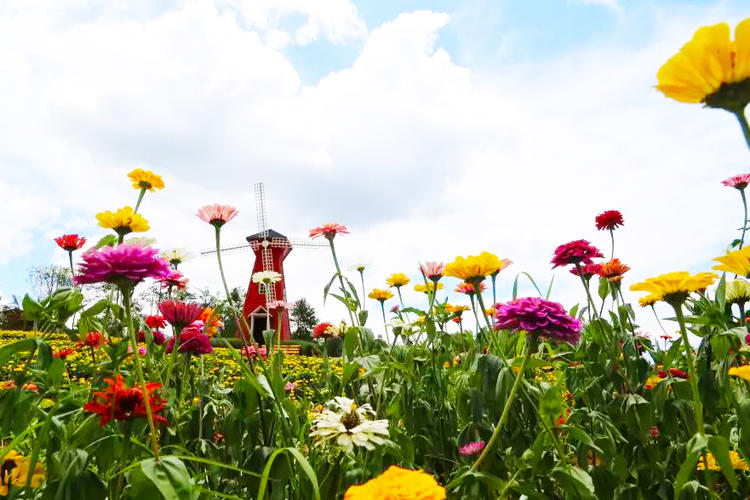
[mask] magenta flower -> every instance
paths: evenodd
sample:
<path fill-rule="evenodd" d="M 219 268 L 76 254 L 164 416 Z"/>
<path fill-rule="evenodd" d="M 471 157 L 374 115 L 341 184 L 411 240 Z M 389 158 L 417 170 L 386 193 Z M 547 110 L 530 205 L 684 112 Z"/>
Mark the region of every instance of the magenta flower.
<path fill-rule="evenodd" d="M 553 268 L 573 264 L 591 264 L 593 258 L 603 257 L 603 254 L 595 247 L 585 240 L 575 240 L 557 247 L 552 260 Z"/>
<path fill-rule="evenodd" d="M 726 186 L 732 187 L 739 190 L 744 190 L 750 183 L 750 174 L 741 174 L 739 175 L 733 176 L 721 182 Z"/>
<path fill-rule="evenodd" d="M 267 355 L 266 347 L 261 345 L 260 349 L 253 345 L 249 345 L 242 348 L 240 352 L 242 356 L 251 359 L 255 359 L 259 357 L 266 359 Z"/>
<path fill-rule="evenodd" d="M 163 345 L 166 340 L 164 333 L 159 330 L 152 330 L 152 335 L 154 344 L 159 345 Z M 146 331 L 140 330 L 138 336 L 138 342 L 146 342 Z"/>
<path fill-rule="evenodd" d="M 214 204 L 212 205 L 205 205 L 198 210 L 197 215 L 200 219 L 213 225 L 216 227 L 220 227 L 234 218 L 239 213 L 233 206 Z"/>
<path fill-rule="evenodd" d="M 166 321 L 178 328 L 185 327 L 195 321 L 204 309 L 197 304 L 181 302 L 182 301 L 165 300 L 158 305 L 159 310 Z"/>
<path fill-rule="evenodd" d="M 169 274 L 163 277 L 158 280 L 161 284 L 162 288 L 166 288 L 173 287 L 179 290 L 183 290 L 187 287 L 188 279 L 184 277 L 182 273 L 176 270 L 171 270 Z"/>
<path fill-rule="evenodd" d="M 441 262 L 436 262 L 432 261 L 424 263 L 425 264 L 420 263 L 419 266 L 421 273 L 428 279 L 435 281 L 439 280 L 443 275 L 445 264 Z"/>
<path fill-rule="evenodd" d="M 461 446 L 458 450 L 461 455 L 466 456 L 470 456 L 475 455 L 479 453 L 484 449 L 485 445 L 485 441 L 477 441 L 475 442 L 471 442 L 465 445 Z"/>
<path fill-rule="evenodd" d="M 297 385 L 295 383 L 291 382 L 287 382 L 285 386 L 285 390 L 288 392 L 292 392 L 296 390 L 297 389 Z"/>
<path fill-rule="evenodd" d="M 198 328 L 191 328 L 187 327 L 182 332 L 179 337 L 180 344 L 179 349 L 179 353 L 187 353 L 197 355 L 207 354 L 213 352 L 213 348 L 210 337 L 201 332 Z M 171 353 L 174 347 L 174 337 L 172 337 L 167 344 L 166 353 Z"/>
<path fill-rule="evenodd" d="M 146 278 L 154 278 L 159 279 L 169 274 L 170 270 L 169 261 L 157 256 L 158 250 L 153 248 L 136 245 L 121 244 L 115 247 L 108 246 L 101 249 L 93 249 L 82 254 L 83 263 L 79 264 L 78 273 L 74 278 L 75 285 L 105 282 L 121 285 L 134 285 Z"/>
<path fill-rule="evenodd" d="M 518 331 L 523 330 L 532 335 L 558 342 L 567 342 L 575 345 L 580 339 L 580 335 L 583 325 L 578 319 L 569 316 L 561 304 L 536 297 L 526 297 L 517 299 L 507 303 L 496 305 L 495 321 L 494 325 L 496 329 L 508 329 Z"/>

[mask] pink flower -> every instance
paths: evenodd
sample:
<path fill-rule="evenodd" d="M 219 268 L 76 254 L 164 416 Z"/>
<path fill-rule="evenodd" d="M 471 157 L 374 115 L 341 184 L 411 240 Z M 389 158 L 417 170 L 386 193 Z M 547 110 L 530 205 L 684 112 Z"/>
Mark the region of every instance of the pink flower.
<path fill-rule="evenodd" d="M 309 232 L 309 237 L 314 239 L 322 235 L 329 240 L 333 240 L 333 239 L 337 233 L 346 234 L 350 234 L 345 225 L 334 223 L 328 223 L 316 228 L 311 229 Z"/>
<path fill-rule="evenodd" d="M 484 449 L 485 445 L 485 441 L 478 441 L 476 442 L 471 442 L 465 445 L 461 446 L 458 450 L 461 455 L 466 456 L 470 456 L 475 455 L 479 453 Z"/>
<path fill-rule="evenodd" d="M 624 224 L 623 216 L 619 211 L 615 210 L 608 210 L 596 216 L 595 220 L 596 228 L 599 230 L 613 230 L 620 226 Z"/>
<path fill-rule="evenodd" d="M 543 337 L 556 342 L 567 342 L 575 345 L 580 339 L 580 333 L 583 327 L 582 323 L 577 319 L 569 316 L 561 304 L 536 297 L 524 297 L 502 304 L 496 304 L 495 321 L 494 325 L 496 329 L 508 329 L 518 331 L 523 330 L 532 335 Z"/>
<path fill-rule="evenodd" d="M 212 205 L 205 205 L 198 210 L 197 215 L 200 219 L 213 225 L 216 227 L 220 227 L 234 218 L 239 213 L 233 206 L 214 204 Z"/>
<path fill-rule="evenodd" d="M 739 190 L 744 190 L 750 183 L 750 174 L 741 174 L 739 175 L 733 176 L 721 182 L 726 186 L 732 187 Z"/>
<path fill-rule="evenodd" d="M 553 268 L 573 264 L 591 264 L 593 258 L 603 257 L 602 253 L 595 247 L 585 240 L 575 240 L 557 247 L 552 260 Z"/>
<path fill-rule="evenodd" d="M 440 279 L 443 275 L 445 264 L 441 262 L 430 261 L 419 265 L 420 270 L 424 276 L 428 279 L 435 281 Z"/>
<path fill-rule="evenodd" d="M 168 261 L 157 256 L 159 250 L 148 247 L 144 247 L 137 245 L 121 244 L 115 247 L 108 246 L 101 249 L 93 249 L 82 254 L 83 263 L 79 264 L 78 273 L 74 278 L 74 284 L 84 284 L 106 282 L 121 285 L 134 285 L 149 277 L 158 279 L 167 275 L 171 271 Z"/>
<path fill-rule="evenodd" d="M 592 276 L 600 274 L 601 269 L 601 264 L 595 263 L 587 264 L 581 266 L 581 273 L 585 279 L 589 280 Z M 574 276 L 579 276 L 578 269 L 574 267 L 570 269 L 571 274 L 576 275 Z"/>
<path fill-rule="evenodd" d="M 189 353 L 195 355 L 200 355 L 213 352 L 213 348 L 210 337 L 206 335 L 197 327 L 186 327 L 181 333 L 179 337 L 180 346 L 179 347 L 179 352 L 184 353 Z M 171 353 L 174 347 L 174 338 L 173 336 L 167 344 L 166 353 Z"/>
<path fill-rule="evenodd" d="M 152 330 L 152 335 L 154 344 L 159 345 L 163 345 L 166 340 L 164 333 L 158 330 Z M 146 332 L 140 330 L 138 335 L 138 342 L 146 342 L 147 340 Z"/>
<path fill-rule="evenodd" d="M 197 304 L 181 302 L 181 301 L 166 300 L 160 303 L 158 307 L 164 319 L 170 323 L 174 327 L 185 327 L 197 319 L 202 312 L 203 308 Z"/>
<path fill-rule="evenodd" d="M 286 301 L 280 300 L 275 300 L 273 301 L 267 302 L 266 306 L 268 310 L 284 309 L 288 309 L 288 304 Z"/>
<path fill-rule="evenodd" d="M 141 355 L 145 355 L 147 351 L 145 347 L 139 347 L 139 354 Z"/>
<path fill-rule="evenodd" d="M 255 359 L 259 357 L 266 359 L 267 357 L 267 352 L 265 346 L 260 346 L 260 348 L 255 348 L 257 347 L 253 345 L 249 345 L 242 348 L 240 352 L 242 356 L 246 357 L 250 359 Z"/>
<path fill-rule="evenodd" d="M 649 434 L 652 438 L 657 439 L 660 435 L 660 431 L 658 427 L 654 425 L 649 428 Z"/>
<path fill-rule="evenodd" d="M 292 392 L 296 390 L 297 389 L 297 385 L 295 383 L 291 382 L 287 382 L 285 386 L 285 390 L 288 392 Z"/>
<path fill-rule="evenodd" d="M 188 280 L 182 273 L 176 270 L 171 270 L 169 274 L 163 277 L 158 280 L 161 284 L 162 288 L 176 287 L 179 290 L 183 290 L 187 287 Z"/>

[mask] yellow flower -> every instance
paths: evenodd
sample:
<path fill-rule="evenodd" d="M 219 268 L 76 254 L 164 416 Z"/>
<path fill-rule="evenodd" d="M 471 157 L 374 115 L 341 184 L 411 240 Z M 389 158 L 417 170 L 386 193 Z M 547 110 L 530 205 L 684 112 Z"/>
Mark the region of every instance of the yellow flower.
<path fill-rule="evenodd" d="M 686 272 L 673 272 L 652 278 L 648 278 L 643 282 L 635 284 L 630 287 L 631 291 L 642 291 L 649 292 L 651 298 L 657 301 L 662 300 L 671 304 L 679 303 L 683 302 L 689 293 L 703 290 L 709 286 L 718 277 L 713 273 L 702 272 L 693 276 Z"/>
<path fill-rule="evenodd" d="M 402 273 L 393 273 L 390 277 L 386 279 L 387 284 L 392 287 L 400 287 L 405 285 L 409 283 L 410 279 L 406 275 Z"/>
<path fill-rule="evenodd" d="M 731 304 L 738 303 L 745 304 L 750 298 L 750 284 L 746 281 L 737 279 L 726 283 L 726 302 Z"/>
<path fill-rule="evenodd" d="M 0 496 L 7 496 L 10 484 L 16 487 L 24 487 L 26 484 L 31 465 L 31 459 L 24 456 L 13 450 L 9 450 L 2 459 L 3 465 L 2 477 L 0 477 Z M 30 486 L 33 488 L 40 488 L 45 478 L 45 473 L 43 465 L 38 461 L 36 461 L 31 477 Z M 12 466 L 8 466 L 4 464 L 12 464 Z"/>
<path fill-rule="evenodd" d="M 707 465 L 709 470 L 720 471 L 721 469 L 713 454 L 708 451 L 705 456 L 700 457 L 697 464 L 697 470 L 705 470 Z M 733 469 L 745 471 L 750 470 L 750 468 L 745 460 L 739 455 L 737 451 L 731 450 L 729 452 L 729 456 L 731 463 Z"/>
<path fill-rule="evenodd" d="M 715 270 L 724 271 L 747 277 L 750 275 L 750 245 L 740 250 L 729 252 L 724 256 L 715 258 L 714 260 L 720 263 L 712 268 Z"/>
<path fill-rule="evenodd" d="M 432 281 L 421 284 L 416 284 L 413 289 L 418 292 L 428 293 L 429 292 L 433 292 L 435 289 L 434 281 L 433 283 Z M 442 283 L 437 283 L 437 291 L 444 287 Z"/>
<path fill-rule="evenodd" d="M 750 382 L 750 365 L 743 365 L 736 367 L 731 367 L 728 372 L 729 375 L 736 376 Z"/>
<path fill-rule="evenodd" d="M 132 182 L 132 184 L 135 189 L 147 189 L 152 192 L 156 189 L 164 189 L 164 182 L 160 176 L 150 171 L 143 170 L 139 168 L 132 171 L 128 175 Z"/>
<path fill-rule="evenodd" d="M 646 381 L 644 384 L 644 388 L 647 390 L 651 390 L 657 385 L 665 379 L 660 377 L 656 375 L 651 375 Z"/>
<path fill-rule="evenodd" d="M 446 303 L 444 307 L 446 313 L 451 314 L 460 315 L 464 312 L 469 310 L 470 308 L 468 306 L 462 305 L 455 306 L 450 304 Z"/>
<path fill-rule="evenodd" d="M 750 78 L 750 19 L 746 19 L 736 26 L 735 41 L 730 41 L 730 27 L 725 23 L 703 27 L 697 30 L 692 40 L 684 45 L 681 50 L 661 67 L 657 75 L 658 83 L 656 88 L 669 97 L 681 102 L 696 103 L 702 102 L 711 107 L 720 107 L 731 111 L 740 110 L 747 104 L 748 92 L 747 85 Z"/>
<path fill-rule="evenodd" d="M 375 288 L 368 295 L 369 298 L 380 301 L 381 303 L 393 297 L 392 293 L 388 291 Z"/>
<path fill-rule="evenodd" d="M 135 214 L 133 210 L 129 205 L 114 212 L 106 211 L 96 215 L 100 227 L 113 229 L 120 235 L 124 235 L 133 232 L 144 232 L 149 229 L 148 222 L 139 214 Z"/>
<path fill-rule="evenodd" d="M 654 304 L 660 300 L 660 296 L 657 294 L 649 294 L 649 295 L 639 298 L 639 305 L 642 307 L 646 307 L 654 305 Z"/>
<path fill-rule="evenodd" d="M 506 266 L 505 262 L 492 253 L 487 252 L 483 252 L 478 256 L 469 256 L 466 258 L 459 256 L 451 263 L 447 264 L 444 271 L 444 275 L 456 277 L 465 281 L 476 282 L 481 280 Z"/>
<path fill-rule="evenodd" d="M 486 315 L 491 317 L 495 315 L 496 311 L 495 307 L 494 306 L 492 307 L 486 308 L 484 312 L 485 312 Z"/>
<path fill-rule="evenodd" d="M 444 500 L 446 496 L 445 489 L 430 475 L 422 471 L 405 469 L 397 466 L 390 466 L 383 474 L 361 485 L 351 486 L 345 493 L 344 500 L 378 500 L 382 499 L 405 500 Z"/>

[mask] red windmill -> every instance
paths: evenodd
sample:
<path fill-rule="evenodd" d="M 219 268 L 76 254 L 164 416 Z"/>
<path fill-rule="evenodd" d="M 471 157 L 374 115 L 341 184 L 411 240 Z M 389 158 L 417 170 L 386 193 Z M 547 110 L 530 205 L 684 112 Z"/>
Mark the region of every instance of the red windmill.
<path fill-rule="evenodd" d="M 269 309 L 266 305 L 277 300 L 286 301 L 286 279 L 283 269 L 283 261 L 293 248 L 299 247 L 306 248 L 328 247 L 326 243 L 315 242 L 299 239 L 291 239 L 267 227 L 264 187 L 263 183 L 255 183 L 254 187 L 258 232 L 247 237 L 247 243 L 222 249 L 222 254 L 250 250 L 256 255 L 242 311 L 251 332 L 246 332 L 244 327 L 239 328 L 249 341 L 251 336 L 258 344 L 264 344 L 263 330 L 276 329 L 281 319 L 281 338 L 276 340 L 286 341 L 291 339 L 288 310 L 284 308 Z M 252 275 L 263 271 L 272 271 L 281 275 L 281 279 L 276 283 L 268 285 L 253 282 Z M 202 255 L 209 255 L 216 252 L 206 251 Z"/>

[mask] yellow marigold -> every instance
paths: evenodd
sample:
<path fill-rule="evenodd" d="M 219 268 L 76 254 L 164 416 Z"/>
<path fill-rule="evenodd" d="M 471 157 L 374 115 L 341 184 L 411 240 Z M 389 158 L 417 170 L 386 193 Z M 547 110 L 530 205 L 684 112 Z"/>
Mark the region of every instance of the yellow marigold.
<path fill-rule="evenodd" d="M 127 206 L 114 212 L 106 211 L 96 215 L 100 227 L 114 229 L 119 235 L 124 235 L 133 232 L 144 232 L 149 229 L 148 222 L 139 214 L 135 214 L 131 206 Z"/>
<path fill-rule="evenodd" d="M 697 470 L 704 470 L 707 468 L 714 471 L 720 471 L 721 469 L 714 456 L 712 453 L 708 452 L 699 458 L 697 465 Z M 738 452 L 734 450 L 729 450 L 729 456 L 731 463 L 733 469 L 746 471 L 750 470 L 747 461 L 741 457 Z"/>
<path fill-rule="evenodd" d="M 741 276 L 748 277 L 750 276 L 750 246 L 749 246 L 739 250 L 729 252 L 724 256 L 713 259 L 715 261 L 719 262 L 720 264 L 713 266 L 714 270 L 730 272 Z"/>
<path fill-rule="evenodd" d="M 160 176 L 150 171 L 148 171 L 138 168 L 129 173 L 128 176 L 131 180 L 132 184 L 135 189 L 147 189 L 152 192 L 156 189 L 164 189 L 164 182 Z"/>
<path fill-rule="evenodd" d="M 713 273 L 704 272 L 693 275 L 687 272 L 673 272 L 652 278 L 648 278 L 643 282 L 635 284 L 630 287 L 631 291 L 642 291 L 649 292 L 655 300 L 663 300 L 669 303 L 680 303 L 685 300 L 688 294 L 697 291 L 703 290 L 713 283 L 717 276 Z"/>
<path fill-rule="evenodd" d="M 401 273 L 394 273 L 386 279 L 387 284 L 392 287 L 399 287 L 409 284 L 410 280 L 405 274 Z"/>
<path fill-rule="evenodd" d="M 2 478 L 0 476 L 0 496 L 8 496 L 10 486 L 20 487 L 24 487 L 26 484 L 31 465 L 31 459 L 20 454 L 14 450 L 10 450 L 1 459 L 3 466 Z M 30 486 L 33 488 L 40 488 L 45 478 L 45 471 L 43 466 L 38 460 L 34 467 L 31 478 Z"/>
<path fill-rule="evenodd" d="M 657 75 L 658 81 L 657 89 L 663 92 L 666 96 L 681 102 L 696 103 L 702 102 L 711 107 L 720 107 L 726 109 L 737 105 L 736 98 L 743 93 L 750 77 L 750 18 L 738 24 L 735 33 L 735 41 L 730 41 L 730 27 L 725 23 L 699 28 L 694 35 L 693 39 L 684 45 L 681 50 L 661 67 Z M 731 104 L 726 101 L 736 101 Z"/>
<path fill-rule="evenodd" d="M 726 283 L 726 302 L 731 304 L 738 303 L 743 304 L 750 300 L 750 284 L 746 281 L 737 279 Z"/>
<path fill-rule="evenodd" d="M 383 474 L 363 484 L 350 487 L 345 493 L 344 500 L 444 500 L 446 496 L 445 489 L 430 475 L 422 471 L 405 469 L 397 466 L 390 466 Z"/>
<path fill-rule="evenodd" d="M 434 281 L 433 283 L 432 281 L 421 284 L 416 284 L 413 289 L 418 292 L 428 293 L 429 292 L 433 292 L 435 289 Z M 442 283 L 437 283 L 437 291 L 444 287 Z"/>
<path fill-rule="evenodd" d="M 483 252 L 477 256 L 469 256 L 465 258 L 461 256 L 456 257 L 454 262 L 447 264 L 444 271 L 444 276 L 449 276 L 456 277 L 465 281 L 474 282 L 482 281 L 481 280 L 506 266 L 505 262 L 492 253 L 487 252 Z"/>
<path fill-rule="evenodd" d="M 750 382 L 750 365 L 741 365 L 743 366 L 731 367 L 728 372 L 729 375 L 738 377 Z"/>
<path fill-rule="evenodd" d="M 375 288 L 368 295 L 369 298 L 383 302 L 393 297 L 392 293 L 388 291 Z"/>

